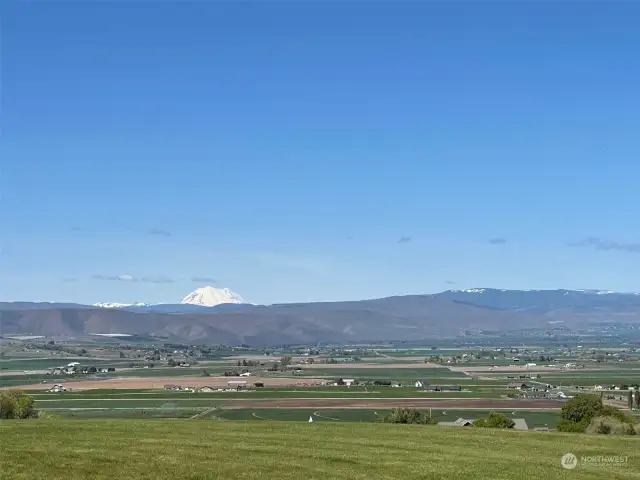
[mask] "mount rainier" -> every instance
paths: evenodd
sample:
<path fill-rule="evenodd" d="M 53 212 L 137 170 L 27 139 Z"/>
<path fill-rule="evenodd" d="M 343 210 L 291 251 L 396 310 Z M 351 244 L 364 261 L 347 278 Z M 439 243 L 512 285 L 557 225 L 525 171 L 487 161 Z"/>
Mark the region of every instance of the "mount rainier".
<path fill-rule="evenodd" d="M 165 312 L 182 312 L 219 307 L 230 308 L 250 305 L 243 297 L 227 288 L 218 289 L 210 286 L 206 286 L 197 289 L 183 297 L 179 303 L 175 304 L 168 303 L 154 304 L 140 303 L 128 304 L 112 302 L 100 302 L 93 305 L 94 306 L 103 308 Z"/>

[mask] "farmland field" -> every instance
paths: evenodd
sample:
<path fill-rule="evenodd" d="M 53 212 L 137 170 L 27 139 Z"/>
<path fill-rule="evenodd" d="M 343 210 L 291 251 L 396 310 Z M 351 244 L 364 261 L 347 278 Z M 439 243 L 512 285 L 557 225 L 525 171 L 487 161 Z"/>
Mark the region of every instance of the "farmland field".
<path fill-rule="evenodd" d="M 180 400 L 191 399 L 214 398 L 320 398 L 327 397 L 331 398 L 370 397 L 394 398 L 405 397 L 437 398 L 496 398 L 508 391 L 500 389 L 483 389 L 475 388 L 470 391 L 452 392 L 427 392 L 417 388 L 396 388 L 368 386 L 370 387 L 310 387 L 296 388 L 292 387 L 274 388 L 262 388 L 251 391 L 225 392 L 177 392 L 161 390 L 87 390 L 58 393 L 36 392 L 29 394 L 39 401 L 52 401 L 56 402 L 73 401 L 80 399 L 88 399 L 117 400 L 121 399 L 146 400 L 157 398 L 170 398 Z"/>
<path fill-rule="evenodd" d="M 338 421 L 345 422 L 376 422 L 379 417 L 387 414 L 389 410 L 383 409 L 331 409 L 327 410 L 309 409 L 275 409 L 235 409 L 229 410 L 219 409 L 211 412 L 211 416 L 232 420 L 295 421 L 308 422 L 309 417 L 312 417 L 314 422 Z M 559 418 L 559 411 L 509 410 L 494 410 L 513 418 L 524 418 L 530 428 L 547 426 L 552 429 Z M 437 409 L 432 409 L 430 414 L 440 422 L 453 421 L 460 417 L 468 419 L 474 419 L 487 415 L 488 410 L 471 410 L 453 409 L 449 410 Z M 517 415 L 511 415 L 515 411 Z"/>
<path fill-rule="evenodd" d="M 9 359 L 5 358 L 0 361 L 0 369 L 3 371 L 7 370 L 11 371 L 40 370 L 49 369 L 60 366 L 65 366 L 70 362 L 79 362 L 83 365 L 88 366 L 100 366 L 109 367 L 107 366 L 121 367 L 132 361 L 125 361 L 117 359 L 101 359 L 67 356 L 69 357 L 54 356 L 43 358 L 21 358 Z"/>
<path fill-rule="evenodd" d="M 524 473 L 531 478 L 560 479 L 568 478 L 595 479 L 607 478 L 628 479 L 640 478 L 640 439 L 634 438 L 450 428 L 433 426 L 327 422 L 309 423 L 281 422 L 226 422 L 204 419 L 200 420 L 74 420 L 7 422 L 0 423 L 0 470 L 5 478 L 41 479 L 129 478 L 148 479 L 198 478 L 295 479 L 364 479 L 475 478 L 508 479 L 521 478 Z M 609 466 L 580 464 L 569 473 L 560 466 L 560 459 L 567 451 L 579 456 L 627 456 L 627 462 Z"/>
<path fill-rule="evenodd" d="M 466 379 L 470 377 L 461 372 L 452 371 L 447 368 L 436 368 L 427 366 L 421 367 L 418 363 L 411 367 L 394 368 L 390 366 L 386 368 L 381 366 L 377 368 L 365 367 L 358 368 L 358 364 L 349 364 L 336 367 L 328 367 L 324 365 L 314 365 L 313 368 L 307 368 L 303 369 L 302 374 L 312 376 L 322 376 L 364 379 L 389 379 L 398 380 L 409 379 L 422 380 L 427 379 L 432 383 L 447 380 L 451 383 L 455 383 L 456 379 Z"/>

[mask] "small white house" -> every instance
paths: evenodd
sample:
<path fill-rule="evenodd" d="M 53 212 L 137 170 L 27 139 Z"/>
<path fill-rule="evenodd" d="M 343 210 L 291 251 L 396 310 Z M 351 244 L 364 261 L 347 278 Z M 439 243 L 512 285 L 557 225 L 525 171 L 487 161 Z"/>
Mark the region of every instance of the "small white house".
<path fill-rule="evenodd" d="M 349 387 L 356 381 L 353 379 L 343 379 L 344 384 L 348 387 Z"/>
<path fill-rule="evenodd" d="M 423 382 L 419 381 L 416 381 L 414 385 L 417 388 L 422 388 L 423 386 Z"/>

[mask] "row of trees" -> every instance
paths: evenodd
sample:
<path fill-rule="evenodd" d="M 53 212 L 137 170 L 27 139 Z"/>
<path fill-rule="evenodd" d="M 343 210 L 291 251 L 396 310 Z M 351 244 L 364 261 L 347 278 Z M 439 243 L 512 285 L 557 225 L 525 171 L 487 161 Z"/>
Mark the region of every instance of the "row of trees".
<path fill-rule="evenodd" d="M 383 417 L 379 417 L 379 421 L 383 423 L 410 424 L 417 424 L 434 425 L 438 423 L 436 419 L 425 412 L 420 411 L 416 409 L 400 408 L 394 408 L 390 413 Z M 509 429 L 514 427 L 515 422 L 501 413 L 492 412 L 485 418 L 481 418 L 474 421 L 473 426 L 480 428 L 498 428 Z"/>
<path fill-rule="evenodd" d="M 190 359 L 184 362 L 177 361 L 173 358 L 169 358 L 166 364 L 170 367 L 175 367 L 179 366 L 183 363 L 187 363 L 192 366 L 197 365 L 198 365 L 198 362 L 194 359 Z"/>
<path fill-rule="evenodd" d="M 415 409 L 401 408 L 394 408 L 390 413 L 383 417 L 379 417 L 379 421 L 383 423 L 410 424 L 437 424 L 437 421 L 432 417 L 425 413 Z"/>
<path fill-rule="evenodd" d="M 238 360 L 236 364 L 237 366 L 241 366 L 245 367 L 250 366 L 258 366 L 261 364 L 257 361 L 253 361 L 244 359 L 242 361 Z"/>
<path fill-rule="evenodd" d="M 483 428 L 503 428 L 509 429 L 515 427 L 515 422 L 503 414 L 494 412 L 490 412 L 486 418 L 480 418 L 474 421 L 473 424 L 474 427 Z"/>
<path fill-rule="evenodd" d="M 628 390 L 628 397 L 627 399 L 628 403 L 628 408 L 631 410 L 640 410 L 640 390 L 636 387 L 635 391 Z"/>

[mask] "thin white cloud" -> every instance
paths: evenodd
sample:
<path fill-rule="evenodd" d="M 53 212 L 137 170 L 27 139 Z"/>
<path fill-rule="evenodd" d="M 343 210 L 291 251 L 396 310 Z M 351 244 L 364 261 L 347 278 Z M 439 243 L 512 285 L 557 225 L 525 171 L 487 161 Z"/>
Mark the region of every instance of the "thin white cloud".
<path fill-rule="evenodd" d="M 197 283 L 217 283 L 217 281 L 215 278 L 204 276 L 193 276 L 192 278 L 191 276 L 191 281 Z"/>
<path fill-rule="evenodd" d="M 128 274 L 116 275 L 109 275 L 97 274 L 92 276 L 93 280 L 109 281 L 130 282 L 153 283 L 161 284 L 164 283 L 172 283 L 176 281 L 171 278 L 165 276 L 151 277 L 144 277 L 138 278 Z"/>

